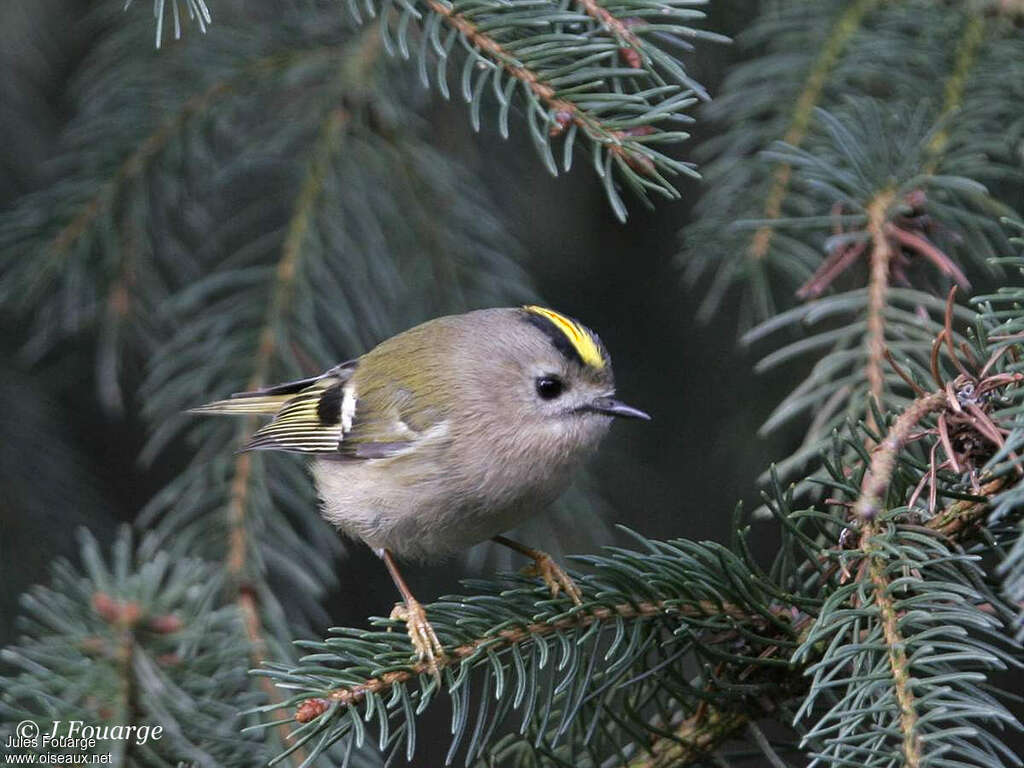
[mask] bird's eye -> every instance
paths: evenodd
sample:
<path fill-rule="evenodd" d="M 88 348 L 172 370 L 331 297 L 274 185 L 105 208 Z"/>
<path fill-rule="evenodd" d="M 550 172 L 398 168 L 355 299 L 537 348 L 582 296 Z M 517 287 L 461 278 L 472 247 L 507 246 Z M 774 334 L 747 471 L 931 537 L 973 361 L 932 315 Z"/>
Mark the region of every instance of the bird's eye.
<path fill-rule="evenodd" d="M 558 397 L 564 391 L 564 384 L 558 377 L 552 376 L 541 376 L 536 379 L 535 386 L 537 394 L 543 399 L 550 400 Z"/>

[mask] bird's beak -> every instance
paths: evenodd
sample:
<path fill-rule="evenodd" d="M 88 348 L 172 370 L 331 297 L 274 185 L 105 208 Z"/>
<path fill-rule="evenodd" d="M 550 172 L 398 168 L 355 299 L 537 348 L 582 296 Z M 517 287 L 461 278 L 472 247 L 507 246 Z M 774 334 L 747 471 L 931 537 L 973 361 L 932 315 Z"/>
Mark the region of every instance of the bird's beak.
<path fill-rule="evenodd" d="M 600 397 L 593 400 L 586 408 L 586 410 L 611 416 L 634 419 L 651 420 L 651 416 L 643 411 L 628 405 L 611 397 Z"/>

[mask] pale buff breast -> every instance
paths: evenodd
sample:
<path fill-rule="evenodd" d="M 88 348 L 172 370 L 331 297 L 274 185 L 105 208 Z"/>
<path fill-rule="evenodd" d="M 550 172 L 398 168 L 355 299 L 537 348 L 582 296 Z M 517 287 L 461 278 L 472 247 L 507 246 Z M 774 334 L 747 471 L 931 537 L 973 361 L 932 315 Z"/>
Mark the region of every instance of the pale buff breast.
<path fill-rule="evenodd" d="M 400 558 L 423 560 L 443 559 L 516 526 L 544 510 L 565 490 L 583 459 L 594 450 L 608 427 L 608 418 L 584 418 L 531 437 L 546 441 L 544 451 L 524 440 L 523 433 L 512 428 L 484 435 L 463 434 L 460 440 L 453 440 L 446 425 L 440 425 L 406 453 L 384 459 L 350 460 L 318 459 L 312 466 L 326 519 L 346 534 L 376 549 L 387 548 Z"/>

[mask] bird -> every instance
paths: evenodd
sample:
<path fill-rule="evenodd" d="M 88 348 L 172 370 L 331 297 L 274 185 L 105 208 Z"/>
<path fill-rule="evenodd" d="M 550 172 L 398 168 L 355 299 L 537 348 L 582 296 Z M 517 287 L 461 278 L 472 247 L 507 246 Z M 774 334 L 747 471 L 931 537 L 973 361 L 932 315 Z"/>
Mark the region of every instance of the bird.
<path fill-rule="evenodd" d="M 540 305 L 477 310 L 435 318 L 388 338 L 358 358 L 341 363 L 316 376 L 234 395 L 193 409 L 193 413 L 272 417 L 245 444 L 242 451 L 282 451 L 309 455 L 322 515 L 344 534 L 369 546 L 383 561 L 402 599 L 391 616 L 404 621 L 417 659 L 436 677 L 447 656 L 421 605 L 403 577 L 397 561 L 437 562 L 489 539 L 534 560 L 529 572 L 542 578 L 556 598 L 562 589 L 577 605 L 582 601 L 578 587 L 548 554 L 505 537 L 504 533 L 544 510 L 566 489 L 575 470 L 595 451 L 615 418 L 650 420 L 649 414 L 617 400 L 610 356 L 598 335 L 575 319 Z"/>

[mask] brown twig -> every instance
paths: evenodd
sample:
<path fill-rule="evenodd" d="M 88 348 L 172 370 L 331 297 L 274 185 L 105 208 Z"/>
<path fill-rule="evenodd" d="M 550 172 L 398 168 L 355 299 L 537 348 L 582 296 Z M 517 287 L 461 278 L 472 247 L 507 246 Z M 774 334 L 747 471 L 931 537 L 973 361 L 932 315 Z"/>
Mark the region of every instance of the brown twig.
<path fill-rule="evenodd" d="M 946 343 L 950 358 L 954 365 L 962 375 L 969 378 L 973 378 L 960 360 L 954 345 L 954 332 L 952 326 L 957 286 L 952 286 L 947 295 L 944 316 L 944 325 L 942 336 Z"/>
<path fill-rule="evenodd" d="M 892 246 L 885 230 L 887 215 L 894 196 L 892 192 L 887 190 L 878 194 L 868 206 L 868 230 L 871 246 L 869 258 L 870 268 L 867 315 L 867 355 L 866 376 L 871 394 L 879 408 L 884 408 L 884 393 L 885 389 L 884 366 L 886 347 L 885 339 L 887 298 L 890 262 L 893 256 Z M 870 431 L 879 432 L 879 425 L 875 425 L 873 412 L 869 407 L 866 422 Z"/>
<path fill-rule="evenodd" d="M 874 594 L 884 638 L 897 701 L 899 706 L 904 758 L 907 768 L 919 768 L 922 758 L 922 744 L 917 729 L 918 716 L 916 709 L 916 700 L 910 681 L 911 673 L 903 636 L 900 630 L 900 617 L 890 593 L 891 585 L 886 569 L 886 558 L 871 555 L 871 539 L 877 532 L 878 521 L 868 524 L 862 536 L 861 546 L 868 555 L 868 573 L 874 588 Z"/>
<path fill-rule="evenodd" d="M 577 611 L 568 616 L 549 622 L 535 622 L 518 627 L 501 630 L 494 636 L 483 637 L 445 650 L 448 657 L 438 664 L 441 669 L 458 665 L 462 660 L 474 655 L 484 643 L 494 650 L 525 642 L 557 632 L 575 628 L 586 628 L 597 622 L 620 618 L 633 619 L 666 616 L 713 617 L 726 615 L 755 627 L 766 628 L 768 623 L 764 616 L 747 613 L 737 606 L 709 601 L 702 601 L 688 607 L 668 606 L 664 602 L 640 601 L 634 603 L 623 603 L 611 607 L 603 606 Z M 371 678 L 357 685 L 335 689 L 325 694 L 326 698 L 347 706 L 359 704 L 368 694 L 386 692 L 394 686 L 408 681 L 428 672 L 428 663 L 416 662 L 408 667 Z M 501 645 L 495 644 L 495 638 L 501 638 Z M 789 616 L 783 611 L 779 611 L 780 616 Z"/>
<path fill-rule="evenodd" d="M 911 432 L 924 417 L 947 406 L 949 398 L 944 388 L 914 401 L 894 423 L 875 451 L 862 483 L 861 493 L 854 507 L 855 513 L 862 523 L 859 547 L 865 555 L 861 571 L 871 582 L 885 643 L 896 698 L 900 712 L 903 755 L 907 768 L 916 768 L 921 764 L 922 746 L 917 727 L 916 701 L 910 682 L 910 667 L 900 626 L 899 615 L 891 595 L 891 583 L 886 570 L 886 558 L 877 554 L 872 540 L 881 533 L 883 524 L 878 515 L 884 506 L 884 499 L 896 467 L 899 452 L 903 449 Z"/>
<path fill-rule="evenodd" d="M 884 499 L 897 463 L 897 456 L 905 445 L 912 430 L 926 416 L 944 407 L 947 401 L 947 396 L 944 390 L 939 390 L 914 401 L 896 421 L 880 444 L 876 447 L 862 484 L 860 496 L 854 506 L 854 513 L 857 518 L 864 521 L 875 520 L 884 507 Z"/>
<path fill-rule="evenodd" d="M 989 510 L 988 501 L 958 500 L 927 522 L 926 527 L 942 534 L 953 541 L 963 537 L 964 533 L 983 522 Z M 982 485 L 978 495 L 986 499 L 990 498 L 1005 488 L 1007 483 L 1005 478 L 999 477 L 990 480 Z"/>
<path fill-rule="evenodd" d="M 958 266 L 946 254 L 925 238 L 888 222 L 885 227 L 885 232 L 903 246 L 914 251 L 932 262 L 940 271 L 949 276 L 961 287 L 967 291 L 970 287 L 970 283 Z"/>
<path fill-rule="evenodd" d="M 959 474 L 963 471 L 958 462 L 956 456 L 949 433 L 948 425 L 945 413 L 940 413 L 937 422 L 937 431 L 939 438 L 941 444 L 949 462 L 956 473 Z"/>
<path fill-rule="evenodd" d="M 485 53 L 499 64 L 510 75 L 520 81 L 546 106 L 548 110 L 563 127 L 570 122 L 574 123 L 591 139 L 601 144 L 610 152 L 637 170 L 648 175 L 654 174 L 653 161 L 645 154 L 630 149 L 622 144 L 622 139 L 626 134 L 608 128 L 599 120 L 570 101 L 558 97 L 554 87 L 540 79 L 536 72 L 522 65 L 495 39 L 479 29 L 472 21 L 439 0 L 426 0 L 427 6 L 441 17 L 444 22 L 462 34 L 469 43 Z"/>
<path fill-rule="evenodd" d="M 688 764 L 707 756 L 714 748 L 750 722 L 750 715 L 740 711 L 723 711 L 709 705 L 702 712 L 696 713 L 673 728 L 673 738 L 660 737 L 653 739 L 643 754 L 628 763 L 628 768 L 671 768 Z"/>
<path fill-rule="evenodd" d="M 817 298 L 829 287 L 834 280 L 854 263 L 864 253 L 867 243 L 859 242 L 837 250 L 826 259 L 815 272 L 796 292 L 797 297 L 804 300 Z"/>
<path fill-rule="evenodd" d="M 922 396 L 927 393 L 899 366 L 890 352 L 887 347 L 885 351 L 885 358 L 893 369 L 900 377 L 914 392 L 918 396 Z"/>
<path fill-rule="evenodd" d="M 642 66 L 643 42 L 631 31 L 629 22 L 620 20 L 594 0 L 576 0 L 588 15 L 615 36 L 622 46 L 634 51 L 640 59 L 638 63 Z M 639 68 L 635 64 L 633 68 Z"/>

